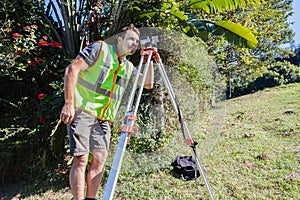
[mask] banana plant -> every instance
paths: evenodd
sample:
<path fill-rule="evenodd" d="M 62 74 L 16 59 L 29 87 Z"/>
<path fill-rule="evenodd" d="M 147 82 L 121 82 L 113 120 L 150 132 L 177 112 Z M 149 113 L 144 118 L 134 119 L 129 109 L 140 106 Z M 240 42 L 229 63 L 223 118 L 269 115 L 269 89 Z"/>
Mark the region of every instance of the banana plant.
<path fill-rule="evenodd" d="M 258 0 L 194 0 L 186 1 L 164 0 L 162 1 L 156 1 L 156 3 L 152 3 L 152 7 L 141 2 L 134 1 L 128 2 L 128 7 L 130 7 L 131 12 L 127 18 L 135 18 L 137 21 L 142 19 L 147 20 L 152 22 L 159 21 L 159 18 L 163 18 L 165 21 L 169 21 L 171 18 L 175 18 L 182 31 L 183 31 L 190 36 L 198 36 L 205 40 L 207 39 L 209 34 L 224 36 L 228 41 L 242 47 L 254 48 L 258 42 L 251 30 L 238 23 L 227 20 L 222 20 L 214 21 L 206 19 L 202 19 L 201 16 L 209 17 L 207 15 L 220 13 L 227 10 L 241 8 L 250 4 L 260 4 L 265 2 Z"/>
<path fill-rule="evenodd" d="M 67 57 L 74 58 L 80 50 L 87 44 L 96 40 L 102 39 L 107 29 L 114 24 L 114 22 L 118 17 L 123 1 L 113 0 L 109 1 L 97 0 L 45 0 L 44 3 L 45 5 L 44 18 L 51 28 L 56 37 L 55 39 L 61 43 Z"/>

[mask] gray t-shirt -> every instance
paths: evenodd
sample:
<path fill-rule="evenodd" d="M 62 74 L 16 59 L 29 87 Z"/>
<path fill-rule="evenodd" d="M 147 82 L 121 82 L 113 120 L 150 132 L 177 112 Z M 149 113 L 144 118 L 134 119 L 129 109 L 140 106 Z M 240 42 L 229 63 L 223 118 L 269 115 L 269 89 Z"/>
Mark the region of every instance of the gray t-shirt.
<path fill-rule="evenodd" d="M 102 42 L 94 42 L 94 43 L 90 45 L 85 47 L 79 54 L 83 59 L 84 57 L 85 62 L 90 66 L 92 66 L 95 62 L 99 56 L 100 50 L 101 52 Z"/>

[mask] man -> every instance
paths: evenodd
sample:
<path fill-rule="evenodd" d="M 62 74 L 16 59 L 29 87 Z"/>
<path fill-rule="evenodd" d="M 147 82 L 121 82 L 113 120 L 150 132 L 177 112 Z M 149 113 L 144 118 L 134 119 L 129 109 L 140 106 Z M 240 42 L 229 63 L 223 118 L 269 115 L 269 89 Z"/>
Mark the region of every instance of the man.
<path fill-rule="evenodd" d="M 65 104 L 62 109 L 60 118 L 64 123 L 68 125 L 68 129 L 70 144 L 70 153 L 74 158 L 69 177 L 70 185 L 74 200 L 91 199 L 95 199 L 103 175 L 104 167 L 108 154 L 111 132 L 109 123 L 113 121 L 125 89 L 129 81 L 130 76 L 134 70 L 132 63 L 126 60 L 126 56 L 134 54 L 138 47 L 140 32 L 132 25 L 121 30 L 124 30 L 117 37 L 114 45 L 109 45 L 102 41 L 93 43 L 85 48 L 79 54 L 66 69 L 64 83 Z M 146 76 L 145 88 L 151 88 L 153 83 L 153 69 L 151 65 Z M 87 166 L 89 152 L 92 152 L 92 161 L 86 177 L 87 190 L 85 197 L 84 193 L 86 164 Z"/>

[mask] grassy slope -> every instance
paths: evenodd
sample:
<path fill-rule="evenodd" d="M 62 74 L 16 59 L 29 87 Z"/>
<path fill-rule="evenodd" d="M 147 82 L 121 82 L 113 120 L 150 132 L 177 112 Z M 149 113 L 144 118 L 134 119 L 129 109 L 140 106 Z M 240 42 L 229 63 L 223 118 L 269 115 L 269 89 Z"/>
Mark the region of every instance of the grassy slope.
<path fill-rule="evenodd" d="M 219 117 L 226 112 L 222 131 L 219 136 L 213 138 L 214 142 L 208 155 L 203 156 L 202 163 L 207 171 L 207 176 L 210 183 L 216 199 L 300 199 L 300 121 L 300 84 L 294 84 L 277 88 L 269 89 L 252 94 L 226 101 L 223 105 L 219 105 L 220 113 L 215 117 Z M 166 171 L 133 179 L 128 183 L 122 183 L 118 192 L 120 200 L 123 196 L 127 199 L 174 199 L 209 199 L 207 191 L 202 179 L 199 179 L 200 185 L 198 191 L 195 187 L 195 182 L 185 182 L 174 178 Z M 209 138 L 202 143 L 208 142 L 212 143 Z M 211 128 L 209 124 L 207 128 Z"/>
<path fill-rule="evenodd" d="M 210 182 L 214 195 L 216 199 L 300 199 L 300 88 L 300 84 L 293 84 L 281 87 L 269 89 L 227 101 L 217 106 L 212 120 L 217 119 L 217 125 L 220 131 L 215 132 L 216 128 L 210 123 L 205 126 L 209 133 L 201 142 L 202 147 L 199 152 L 200 159 L 207 172 L 207 177 Z M 198 190 L 194 181 L 187 182 L 174 178 L 168 168 L 155 173 L 146 174 L 135 177 L 124 177 L 119 180 L 114 199 L 128 199 L 132 200 L 149 199 L 210 199 L 202 178 L 198 178 Z M 68 190 L 64 189 L 57 192 L 50 191 L 37 195 L 30 195 L 24 199 L 70 199 L 70 194 Z M 99 200 L 101 195 L 100 191 Z"/>
<path fill-rule="evenodd" d="M 300 184 L 300 121 L 300 84 L 295 84 L 273 89 L 269 89 L 250 95 L 245 96 L 231 100 L 226 103 L 226 117 L 224 130 L 211 158 L 212 179 L 215 186 L 216 196 L 222 199 L 228 199 L 232 197 L 235 199 L 300 199 L 300 192 L 299 188 Z"/>

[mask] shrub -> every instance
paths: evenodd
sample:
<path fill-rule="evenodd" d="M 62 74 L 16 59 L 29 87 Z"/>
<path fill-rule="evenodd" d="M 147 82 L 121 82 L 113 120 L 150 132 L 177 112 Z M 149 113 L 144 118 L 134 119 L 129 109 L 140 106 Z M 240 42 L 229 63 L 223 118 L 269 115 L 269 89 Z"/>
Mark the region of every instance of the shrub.
<path fill-rule="evenodd" d="M 52 157 L 49 151 L 49 133 L 51 130 L 51 123 L 56 116 L 52 106 L 54 105 L 52 96 L 56 94 L 51 85 L 51 81 L 60 80 L 64 56 L 60 44 L 52 39 L 49 27 L 42 20 L 42 10 L 39 6 L 36 1 L 0 1 L 1 10 L 0 13 L 2 26 L 0 33 L 0 91 L 1 95 L 0 100 L 0 113 L 2 117 L 0 121 L 1 163 L 0 168 L 2 180 L 0 184 L 16 182 L 23 179 L 25 175 L 29 177 L 35 176 L 43 170 L 46 166 L 47 160 Z"/>
<path fill-rule="evenodd" d="M 211 93 L 214 87 L 213 76 L 214 61 L 207 53 L 204 42 L 196 38 L 192 38 L 180 33 L 170 31 L 164 36 L 164 41 L 158 44 L 159 52 L 167 74 L 176 97 L 179 102 L 181 109 L 186 117 L 192 118 L 192 120 L 199 120 L 199 115 L 209 107 L 211 102 Z M 153 89 L 149 90 L 144 89 L 137 115 L 137 125 L 139 129 L 139 133 L 131 137 L 128 149 L 136 153 L 145 153 L 154 152 L 167 145 L 173 137 L 172 132 L 179 127 L 176 112 L 174 109 L 165 85 L 159 72 L 157 64 L 154 65 L 155 73 L 155 84 Z M 115 124 L 115 132 L 118 131 L 119 125 Z"/>
<path fill-rule="evenodd" d="M 299 82 L 300 80 L 300 67 L 292 64 L 287 61 L 283 61 L 285 62 L 277 62 L 271 65 L 271 66 L 266 72 L 262 74 L 262 76 L 257 78 L 253 81 L 249 82 L 247 82 L 244 84 L 237 83 L 238 86 L 234 88 L 233 95 L 234 97 L 239 96 L 255 92 L 255 91 L 262 90 L 262 89 L 276 86 L 284 84 Z"/>

